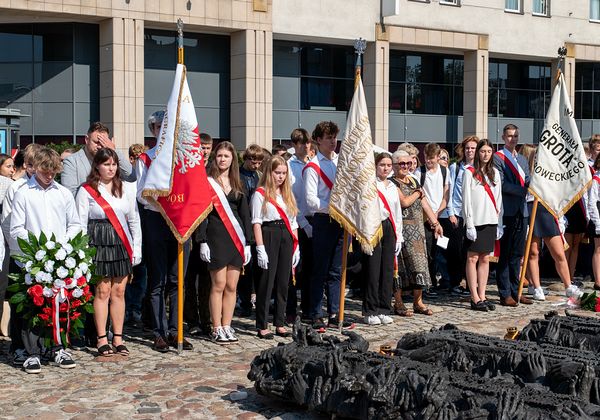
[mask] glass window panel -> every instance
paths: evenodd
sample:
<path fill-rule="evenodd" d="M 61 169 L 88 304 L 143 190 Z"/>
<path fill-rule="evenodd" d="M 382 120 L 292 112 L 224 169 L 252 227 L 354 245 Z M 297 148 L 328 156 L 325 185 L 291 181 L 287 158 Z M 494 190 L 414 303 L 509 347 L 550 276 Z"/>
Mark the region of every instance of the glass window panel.
<path fill-rule="evenodd" d="M 33 52 L 32 37 L 31 33 L 32 29 L 31 25 L 0 25 L 0 45 L 2 46 L 0 49 L 0 62 L 27 62 L 32 60 Z"/>
<path fill-rule="evenodd" d="M 416 82 L 421 81 L 421 56 L 406 56 L 406 82 Z"/>
<path fill-rule="evenodd" d="M 423 85 L 417 85 L 407 86 L 407 113 L 439 115 L 451 115 L 450 113 L 452 98 L 452 88 L 438 85 Z"/>
<path fill-rule="evenodd" d="M 578 91 L 576 91 L 575 94 L 575 101 L 574 105 L 575 109 L 575 119 L 581 119 L 581 108 L 582 108 L 580 104 L 582 99 L 582 93 Z"/>
<path fill-rule="evenodd" d="M 600 65 L 599 63 L 595 63 L 590 66 L 592 71 L 593 71 L 593 89 L 596 90 L 600 91 Z M 577 73 L 578 69 L 577 71 L 576 69 L 576 75 Z"/>
<path fill-rule="evenodd" d="M 401 113 L 405 112 L 405 83 L 398 83 L 390 82 L 389 87 L 389 99 L 390 101 L 389 106 L 391 111 L 397 111 Z"/>
<path fill-rule="evenodd" d="M 463 99 L 464 97 L 463 92 L 463 88 L 460 86 L 455 86 L 453 89 L 454 103 L 453 101 L 452 114 L 450 115 L 456 115 L 460 116 L 463 115 Z"/>
<path fill-rule="evenodd" d="M 494 86 L 498 86 L 498 64 L 497 62 L 489 61 L 488 76 L 488 82 L 490 87 Z"/>
<path fill-rule="evenodd" d="M 29 94 L 33 88 L 33 68 L 32 63 L 0 63 L 0 108 L 6 107 L 11 103 L 19 100 L 24 101 L 31 101 Z"/>
<path fill-rule="evenodd" d="M 594 92 L 593 95 L 593 107 L 592 118 L 596 119 L 600 119 L 600 92 Z"/>
<path fill-rule="evenodd" d="M 302 77 L 301 82 L 301 109 L 348 111 L 353 91 L 353 80 Z"/>
<path fill-rule="evenodd" d="M 497 88 L 490 88 L 488 92 L 488 116 L 498 116 L 498 98 L 499 92 Z"/>
<path fill-rule="evenodd" d="M 505 10 L 514 11 L 520 12 L 521 10 L 521 5 L 520 7 L 521 0 L 505 0 Z"/>
<path fill-rule="evenodd" d="M 72 89 L 73 83 L 72 62 L 44 62 L 42 63 L 34 63 L 34 100 L 37 102 L 61 102 L 72 101 Z"/>
<path fill-rule="evenodd" d="M 406 55 L 402 53 L 395 51 L 390 51 L 390 68 L 389 75 L 390 81 L 406 81 Z"/>
<path fill-rule="evenodd" d="M 300 55 L 302 47 L 300 44 L 287 42 L 275 41 L 273 43 L 273 62 L 277 64 L 273 68 L 273 76 L 283 76 L 287 77 L 300 75 Z"/>
<path fill-rule="evenodd" d="M 594 87 L 594 68 L 592 63 L 584 63 L 578 68 L 576 68 L 576 74 L 577 84 L 576 89 L 587 90 L 592 90 Z"/>
<path fill-rule="evenodd" d="M 34 61 L 73 61 L 73 24 L 62 23 L 60 24 L 34 24 L 33 29 L 34 57 Z"/>
<path fill-rule="evenodd" d="M 546 16 L 548 15 L 548 0 L 533 0 L 532 11 L 535 14 Z"/>
<path fill-rule="evenodd" d="M 591 119 L 593 114 L 592 110 L 593 100 L 593 94 L 590 92 L 581 92 L 581 99 L 579 103 L 580 113 L 580 118 L 585 119 Z"/>
<path fill-rule="evenodd" d="M 590 19 L 593 20 L 600 20 L 600 0 L 590 0 Z"/>
<path fill-rule="evenodd" d="M 347 78 L 353 78 L 354 73 L 355 61 L 354 53 L 352 47 L 343 47 L 305 44 L 302 49 L 301 60 L 301 74 L 308 76 L 332 77 Z"/>

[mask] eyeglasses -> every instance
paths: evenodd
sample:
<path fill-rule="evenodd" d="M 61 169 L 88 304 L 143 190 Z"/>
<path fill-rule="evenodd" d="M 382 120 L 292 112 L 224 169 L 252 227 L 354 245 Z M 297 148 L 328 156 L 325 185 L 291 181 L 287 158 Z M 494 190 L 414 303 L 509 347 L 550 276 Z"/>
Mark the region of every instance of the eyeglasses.
<path fill-rule="evenodd" d="M 396 166 L 403 167 L 411 166 L 411 162 L 398 162 L 393 164 Z"/>

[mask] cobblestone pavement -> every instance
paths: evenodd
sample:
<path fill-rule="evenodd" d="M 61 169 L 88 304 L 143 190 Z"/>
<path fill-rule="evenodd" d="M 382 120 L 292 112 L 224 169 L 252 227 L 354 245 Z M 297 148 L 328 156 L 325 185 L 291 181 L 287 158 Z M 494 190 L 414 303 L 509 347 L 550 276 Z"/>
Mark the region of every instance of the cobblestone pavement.
<path fill-rule="evenodd" d="M 34 417 L 46 420 L 62 418 L 82 419 L 149 418 L 217 418 L 238 419 L 271 418 L 292 419 L 321 418 L 316 415 L 282 402 L 272 401 L 257 395 L 246 376 L 253 357 L 267 347 L 290 340 L 277 337 L 272 341 L 259 340 L 255 335 L 253 320 L 238 320 L 234 324 L 240 335 L 240 344 L 220 346 L 203 339 L 191 339 L 195 349 L 179 356 L 174 350 L 164 355 L 150 349 L 151 335 L 138 330 L 129 330 L 126 338 L 131 353 L 129 357 L 114 356 L 105 361 L 95 358 L 93 350 L 72 352 L 79 366 L 75 369 L 68 371 L 44 364 L 40 375 L 29 375 L 10 364 L 8 339 L 0 337 L 0 418 L 5 419 Z M 554 284 L 546 302 L 512 308 L 497 307 L 495 312 L 477 312 L 468 309 L 468 299 L 445 296 L 428 304 L 434 312 L 433 316 L 416 315 L 412 318 L 394 317 L 395 323 L 387 326 L 368 326 L 361 322 L 359 300 L 347 299 L 347 317 L 357 320 L 356 331 L 371 341 L 371 349 L 376 350 L 382 344 L 395 344 L 399 337 L 407 332 L 426 330 L 452 322 L 465 330 L 502 337 L 509 326 L 523 328 L 531 318 L 539 317 L 549 310 L 564 310 L 563 287 Z M 237 401 L 232 400 L 232 392 L 245 391 L 248 397 Z M 495 288 L 490 286 L 489 298 L 497 300 Z M 587 283 L 588 290 L 593 284 Z"/>

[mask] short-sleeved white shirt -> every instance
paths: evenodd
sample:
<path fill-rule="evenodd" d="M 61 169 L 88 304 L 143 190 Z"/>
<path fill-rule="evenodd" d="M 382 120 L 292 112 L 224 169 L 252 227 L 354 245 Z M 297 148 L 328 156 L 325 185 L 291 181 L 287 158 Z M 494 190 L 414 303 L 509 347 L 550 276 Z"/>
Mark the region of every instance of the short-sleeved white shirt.
<path fill-rule="evenodd" d="M 445 185 L 443 184 L 443 179 L 441 166 L 438 166 L 437 170 L 433 171 L 428 168 L 425 174 L 424 186 L 422 185 L 426 197 L 433 211 L 437 212 L 440 207 L 443 198 L 444 188 L 446 184 L 448 187 L 450 183 L 450 178 L 449 173 L 446 174 Z M 420 183 L 421 175 L 420 167 L 415 172 L 415 177 Z M 441 217 L 448 217 L 447 213 L 445 210 L 441 215 Z"/>

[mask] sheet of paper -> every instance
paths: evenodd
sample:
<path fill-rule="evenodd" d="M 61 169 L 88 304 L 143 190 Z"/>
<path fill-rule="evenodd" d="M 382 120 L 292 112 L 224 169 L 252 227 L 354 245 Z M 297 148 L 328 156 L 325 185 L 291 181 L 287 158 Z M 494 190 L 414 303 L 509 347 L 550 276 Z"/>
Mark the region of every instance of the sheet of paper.
<path fill-rule="evenodd" d="M 444 236 L 440 236 L 437 240 L 436 245 L 443 249 L 447 249 L 449 241 L 449 238 Z"/>

